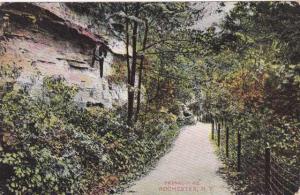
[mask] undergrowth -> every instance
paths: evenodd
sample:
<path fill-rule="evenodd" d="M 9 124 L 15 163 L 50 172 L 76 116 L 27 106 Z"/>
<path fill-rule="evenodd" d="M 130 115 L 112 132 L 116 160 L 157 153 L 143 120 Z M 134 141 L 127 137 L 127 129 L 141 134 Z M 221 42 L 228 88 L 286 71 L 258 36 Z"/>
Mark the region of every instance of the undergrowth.
<path fill-rule="evenodd" d="M 12 90 L 5 93 L 2 98 L 0 116 L 2 120 L 0 150 L 0 192 L 7 194 L 48 194 L 52 193 L 63 194 L 97 194 L 112 193 L 122 189 L 123 185 L 142 174 L 169 148 L 179 129 L 174 115 L 166 112 L 152 111 L 143 114 L 144 123 L 138 121 L 134 127 L 129 127 L 122 121 L 126 121 L 122 116 L 123 109 L 108 110 L 103 108 L 81 108 L 72 100 L 77 91 L 76 87 L 66 85 L 63 78 L 46 77 L 42 87 L 43 92 L 41 97 L 32 97 L 28 92 L 21 88 Z"/>

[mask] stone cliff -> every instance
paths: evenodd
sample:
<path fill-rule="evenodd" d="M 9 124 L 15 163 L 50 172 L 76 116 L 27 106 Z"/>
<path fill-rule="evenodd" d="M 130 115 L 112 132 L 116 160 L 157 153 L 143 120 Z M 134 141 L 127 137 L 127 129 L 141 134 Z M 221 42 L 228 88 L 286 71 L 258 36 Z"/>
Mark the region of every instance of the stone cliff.
<path fill-rule="evenodd" d="M 63 3 L 2 3 L 0 6 L 1 27 L 0 36 L 0 63 L 3 65 L 17 66 L 22 68 L 21 74 L 17 82 L 27 88 L 32 95 L 40 95 L 40 89 L 42 82 L 42 78 L 46 76 L 56 76 L 60 75 L 66 79 L 67 83 L 77 85 L 80 89 L 74 100 L 80 104 L 99 105 L 110 108 L 114 105 L 121 105 L 125 103 L 127 98 L 127 89 L 124 79 L 120 82 L 113 82 L 112 79 L 118 70 L 114 64 L 118 63 L 118 68 L 125 68 L 119 66 L 126 66 L 124 62 L 125 48 L 124 44 L 108 32 L 108 30 L 98 25 L 92 25 L 92 20 L 87 16 L 78 14 L 70 9 Z M 106 49 L 108 53 L 104 60 L 104 75 L 101 79 L 99 71 L 99 63 L 95 67 L 91 67 L 92 61 L 92 52 L 96 45 L 101 45 Z"/>

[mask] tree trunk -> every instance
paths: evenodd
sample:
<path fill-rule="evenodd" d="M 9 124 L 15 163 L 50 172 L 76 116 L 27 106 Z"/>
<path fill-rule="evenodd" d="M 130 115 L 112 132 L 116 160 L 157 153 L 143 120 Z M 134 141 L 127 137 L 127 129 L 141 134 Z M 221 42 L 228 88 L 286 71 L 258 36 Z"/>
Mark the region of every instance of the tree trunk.
<path fill-rule="evenodd" d="M 128 93 L 128 120 L 127 122 L 129 126 L 131 126 L 133 121 L 132 121 L 134 109 L 134 97 L 135 77 L 136 73 L 137 55 L 137 38 L 138 24 L 135 20 L 133 23 L 132 48 L 132 62 L 131 69 L 129 86 Z M 137 5 L 135 12 L 135 17 L 138 17 L 139 9 L 139 8 Z"/>
<path fill-rule="evenodd" d="M 131 76 L 130 72 L 131 74 L 130 64 L 129 49 L 130 42 L 129 39 L 129 20 L 130 19 L 126 18 L 126 53 L 127 69 L 127 83 L 130 84 L 130 74 Z M 125 7 L 126 11 L 126 15 L 127 13 L 127 6 Z"/>
<path fill-rule="evenodd" d="M 129 58 L 129 47 L 130 43 L 129 38 L 129 20 L 130 19 L 126 18 L 126 53 L 127 69 L 127 80 L 128 96 L 128 109 L 127 113 L 128 111 L 127 118 L 128 116 L 127 122 L 129 126 L 129 123 L 132 116 L 132 111 L 131 111 L 129 106 L 130 92 L 131 75 L 130 61 Z M 127 7 L 126 5 L 125 9 L 126 14 L 128 14 L 127 11 Z"/>
<path fill-rule="evenodd" d="M 146 19 L 145 22 L 145 27 L 144 38 L 143 42 L 142 55 L 140 61 L 139 74 L 138 87 L 137 102 L 137 106 L 135 120 L 136 121 L 138 120 L 139 112 L 140 112 L 141 96 L 141 88 L 143 76 L 143 69 L 145 54 L 146 45 L 147 41 L 148 29 L 148 23 Z"/>
<path fill-rule="evenodd" d="M 159 108 L 161 101 L 161 78 L 160 78 L 162 74 L 163 76 L 163 62 L 161 58 L 160 60 L 160 69 L 157 75 L 157 83 L 156 94 L 155 98 L 157 109 Z"/>

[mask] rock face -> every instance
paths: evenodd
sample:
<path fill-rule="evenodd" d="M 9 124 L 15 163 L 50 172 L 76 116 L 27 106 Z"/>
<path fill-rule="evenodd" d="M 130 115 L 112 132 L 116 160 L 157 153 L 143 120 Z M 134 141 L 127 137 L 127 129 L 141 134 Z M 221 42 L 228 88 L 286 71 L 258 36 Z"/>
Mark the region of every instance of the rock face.
<path fill-rule="evenodd" d="M 232 10 L 236 3 L 237 2 L 214 2 L 210 1 L 212 2 L 191 2 L 191 6 L 199 10 L 202 10 L 201 16 L 200 18 L 195 24 L 192 28 L 199 30 L 204 31 L 213 26 L 218 33 L 220 30 L 219 26 L 222 22 L 226 15 Z"/>
<path fill-rule="evenodd" d="M 112 105 L 121 105 L 125 103 L 127 98 L 127 91 L 126 84 L 118 82 L 118 85 L 106 79 L 114 73 L 112 66 L 116 61 L 124 60 L 125 48 L 124 44 L 112 36 L 104 37 L 103 32 L 106 30 L 100 27 L 88 28 L 87 27 L 91 21 L 88 17 L 80 16 L 75 13 L 62 3 L 4 3 L 0 5 L 1 26 L 0 37 L 0 63 L 5 65 L 18 66 L 22 67 L 22 72 L 18 79 L 18 83 L 28 88 L 33 96 L 40 95 L 40 89 L 43 77 L 59 75 L 64 77 L 68 83 L 77 85 L 80 89 L 74 100 L 81 104 L 98 105 L 102 105 L 106 107 L 112 107 Z M 93 69 L 91 66 L 92 60 L 92 52 L 96 45 L 100 45 L 104 47 L 108 53 L 104 60 L 104 74 L 102 78 L 100 77 L 98 61 Z"/>

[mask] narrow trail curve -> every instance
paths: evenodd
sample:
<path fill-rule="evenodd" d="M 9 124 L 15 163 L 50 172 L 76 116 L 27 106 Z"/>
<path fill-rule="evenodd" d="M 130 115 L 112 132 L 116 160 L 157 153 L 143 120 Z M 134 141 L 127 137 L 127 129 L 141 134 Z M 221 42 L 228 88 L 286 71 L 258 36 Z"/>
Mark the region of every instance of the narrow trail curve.
<path fill-rule="evenodd" d="M 196 195 L 224 195 L 231 194 L 228 186 L 217 173 L 217 171 L 221 164 L 214 153 L 212 145 L 209 140 L 209 133 L 211 129 L 211 124 L 197 123 L 196 125 L 183 127 L 170 152 L 160 159 L 156 167 L 147 175 L 143 177 L 123 193 L 125 195 L 181 195 L 189 194 Z"/>

